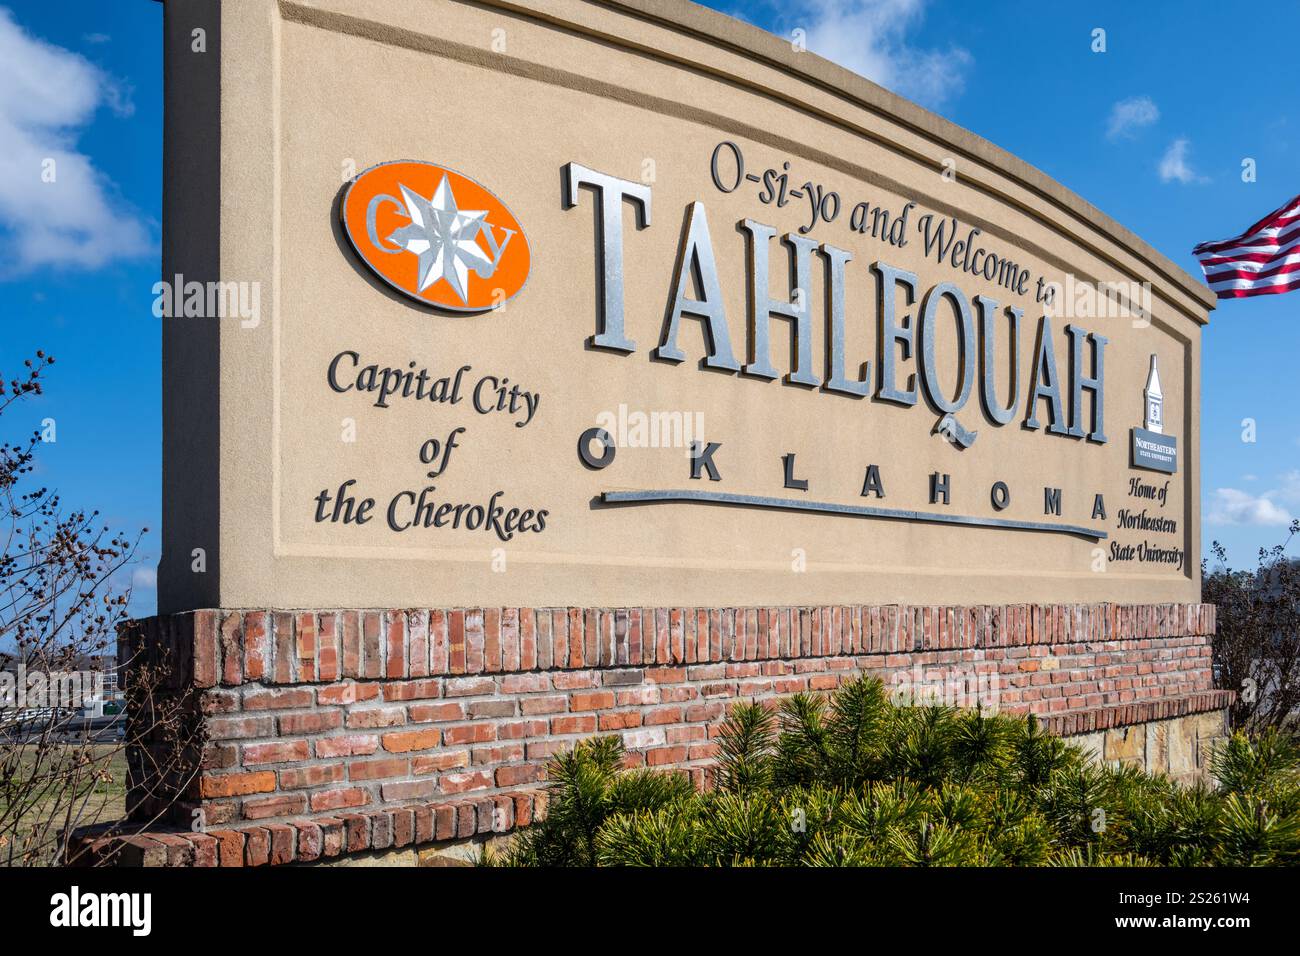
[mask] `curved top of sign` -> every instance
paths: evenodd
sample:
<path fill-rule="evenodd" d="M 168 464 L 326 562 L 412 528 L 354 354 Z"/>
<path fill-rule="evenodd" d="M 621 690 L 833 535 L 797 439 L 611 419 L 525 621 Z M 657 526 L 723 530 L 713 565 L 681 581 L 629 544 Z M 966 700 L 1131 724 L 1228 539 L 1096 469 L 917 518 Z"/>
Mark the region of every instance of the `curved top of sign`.
<path fill-rule="evenodd" d="M 655 19 L 718 46 L 832 92 L 899 124 L 916 140 L 914 158 L 942 169 L 942 159 L 965 157 L 1027 190 L 1031 197 L 1043 200 L 1077 220 L 1085 229 L 1121 245 L 1155 274 L 1205 312 L 1216 308 L 1217 298 L 1204 284 L 1124 226 L 1035 167 L 989 141 L 847 69 L 808 51 L 797 52 L 789 41 L 750 24 L 686 0 L 603 0 L 602 5 Z M 979 172 L 961 164 L 958 174 L 962 181 L 987 191 L 995 201 L 1021 207 L 1029 205 L 1021 198 L 980 177 Z M 852 131 L 897 149 L 907 145 L 900 137 L 857 127 Z M 484 0 L 487 5 L 515 9 L 517 5 L 506 0 Z M 1185 306 L 1181 309 L 1203 325 L 1208 318 Z M 1071 237 L 1085 245 L 1092 245 L 1084 230 Z M 772 89 L 764 91 L 783 100 L 791 99 L 788 93 Z M 934 144 L 946 147 L 935 153 Z"/>
<path fill-rule="evenodd" d="M 1206 286 L 1119 223 L 1036 168 L 981 137 L 813 53 L 795 51 L 788 41 L 737 19 L 684 0 L 606 0 L 600 3 L 558 4 L 543 0 L 521 3 L 510 0 L 483 0 L 480 7 L 501 9 L 565 27 L 620 48 L 690 66 L 806 112 L 941 170 L 945 159 L 956 160 L 958 181 L 979 191 L 994 202 L 1020 208 L 1032 217 L 1049 219 L 1055 228 L 1071 227 L 1069 238 L 1110 262 L 1121 271 L 1153 279 L 1175 308 L 1202 325 L 1217 301 Z M 408 24 L 341 15 L 291 3 L 281 6 L 284 18 L 362 34 L 401 47 L 424 50 L 431 40 Z M 682 49 L 651 49 L 619 34 L 627 15 L 682 34 Z M 861 107 L 894 125 L 895 129 L 862 126 L 845 106 Z M 828 153 L 818 158 L 830 165 L 843 165 L 845 159 Z M 747 129 L 743 120 L 730 118 L 739 133 Z"/>

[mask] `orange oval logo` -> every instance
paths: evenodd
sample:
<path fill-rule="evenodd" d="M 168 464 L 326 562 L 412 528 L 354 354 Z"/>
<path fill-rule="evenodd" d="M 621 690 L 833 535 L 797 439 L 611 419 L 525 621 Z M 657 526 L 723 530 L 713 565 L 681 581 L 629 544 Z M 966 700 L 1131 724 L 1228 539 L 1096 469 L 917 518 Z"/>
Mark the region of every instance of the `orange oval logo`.
<path fill-rule="evenodd" d="M 522 228 L 508 208 L 484 186 L 452 170 L 423 161 L 396 161 L 376 165 L 360 173 L 347 187 L 340 206 L 343 228 L 353 248 L 371 270 L 393 288 L 415 300 L 451 311 L 478 312 L 498 308 L 523 288 L 530 269 L 530 251 Z"/>

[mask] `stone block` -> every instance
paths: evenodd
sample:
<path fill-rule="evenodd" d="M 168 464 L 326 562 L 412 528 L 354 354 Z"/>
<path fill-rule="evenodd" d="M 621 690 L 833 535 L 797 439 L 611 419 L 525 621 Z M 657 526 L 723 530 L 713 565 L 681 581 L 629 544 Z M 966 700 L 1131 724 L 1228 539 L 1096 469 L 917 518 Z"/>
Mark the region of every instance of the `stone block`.
<path fill-rule="evenodd" d="M 1145 767 L 1146 732 L 1142 726 L 1111 728 L 1105 732 L 1103 758 L 1108 761 L 1119 761 Z"/>

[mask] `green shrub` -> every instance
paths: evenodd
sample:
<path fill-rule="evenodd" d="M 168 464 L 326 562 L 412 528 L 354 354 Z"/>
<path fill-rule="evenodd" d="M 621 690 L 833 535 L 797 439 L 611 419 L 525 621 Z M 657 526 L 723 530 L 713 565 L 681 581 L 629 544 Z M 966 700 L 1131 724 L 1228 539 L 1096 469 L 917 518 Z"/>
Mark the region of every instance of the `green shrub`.
<path fill-rule="evenodd" d="M 1210 768 L 1219 785 L 1185 787 L 1129 766 L 1108 767 L 1089 763 L 1082 750 L 1044 732 L 1036 720 L 934 706 L 904 707 L 891 702 L 879 680 L 858 678 L 827 696 L 795 694 L 773 711 L 758 703 L 737 704 L 720 731 L 713 789 L 699 793 L 682 772 L 622 769 L 625 755 L 618 737 L 593 738 L 552 759 L 546 816 L 519 834 L 504 854 L 484 862 L 525 866 L 1142 866 L 1288 865 L 1300 862 L 1300 747 L 1295 738 L 1272 730 L 1253 739 L 1237 733 L 1213 754 Z"/>

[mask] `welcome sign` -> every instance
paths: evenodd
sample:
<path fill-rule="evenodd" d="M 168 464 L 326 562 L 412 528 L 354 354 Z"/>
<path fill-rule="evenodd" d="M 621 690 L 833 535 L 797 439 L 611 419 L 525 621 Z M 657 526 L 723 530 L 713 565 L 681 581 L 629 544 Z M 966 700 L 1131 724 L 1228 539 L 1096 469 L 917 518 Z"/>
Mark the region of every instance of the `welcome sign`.
<path fill-rule="evenodd" d="M 191 92 L 221 97 L 220 155 L 200 163 L 215 184 L 240 183 L 217 207 L 198 178 L 176 198 L 196 236 L 170 246 L 164 271 L 258 284 L 264 321 L 165 332 L 167 441 L 209 467 L 198 477 L 169 452 L 161 603 L 177 607 L 787 603 L 1195 600 L 1200 588 L 1197 466 L 1200 330 L 1211 302 L 1204 289 L 1130 233 L 1035 170 L 974 136 L 775 39 L 765 61 L 692 38 L 689 7 L 661 11 L 627 35 L 636 4 L 554 6 L 578 26 L 566 33 L 505 4 L 284 3 L 269 31 L 261 14 L 226 5 L 221 42 L 241 44 L 252 75 Z M 493 108 L 468 116 L 454 90 L 492 89 Z"/>

